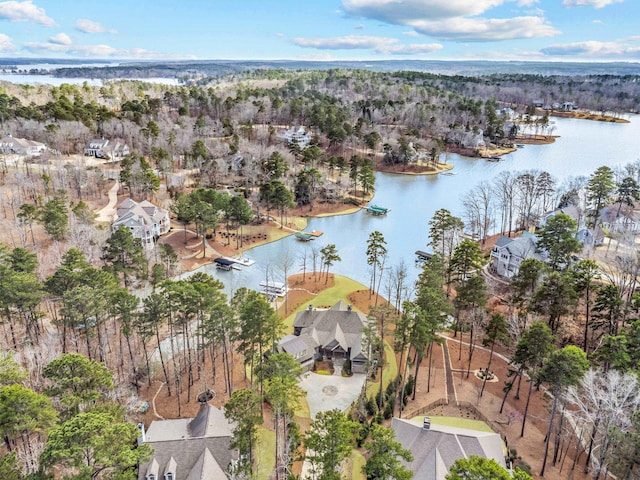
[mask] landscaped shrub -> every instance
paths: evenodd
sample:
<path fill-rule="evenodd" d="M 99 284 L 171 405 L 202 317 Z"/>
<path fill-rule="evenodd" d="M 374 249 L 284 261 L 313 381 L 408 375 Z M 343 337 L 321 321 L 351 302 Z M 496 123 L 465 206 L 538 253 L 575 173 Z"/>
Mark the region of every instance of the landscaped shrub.
<path fill-rule="evenodd" d="M 383 416 L 384 414 L 384 419 L 388 420 L 389 419 L 393 416 L 393 410 L 394 406 L 392 402 L 390 402 L 385 405 Z"/>
<path fill-rule="evenodd" d="M 342 371 L 344 375 L 349 376 L 353 375 L 352 374 L 352 364 L 350 359 L 346 359 L 343 365 Z"/>
<path fill-rule="evenodd" d="M 331 372 L 326 370 L 321 370 L 321 369 L 314 372 L 317 373 L 319 375 L 331 375 Z"/>
<path fill-rule="evenodd" d="M 364 422 L 365 423 L 361 423 L 356 436 L 356 444 L 358 448 L 362 447 L 368 436 L 369 432 L 369 427 L 368 423 Z"/>
<path fill-rule="evenodd" d="M 377 404 L 373 398 L 369 398 L 366 403 L 365 407 L 366 409 L 367 415 L 372 416 L 376 414 L 378 409 Z"/>

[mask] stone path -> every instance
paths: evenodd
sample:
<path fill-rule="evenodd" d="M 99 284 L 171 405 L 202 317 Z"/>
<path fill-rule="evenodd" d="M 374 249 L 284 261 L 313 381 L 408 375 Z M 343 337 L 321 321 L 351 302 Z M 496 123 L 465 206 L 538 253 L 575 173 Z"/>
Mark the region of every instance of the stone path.
<path fill-rule="evenodd" d="M 119 181 L 116 180 L 113 186 L 109 189 L 108 196 L 109 200 L 107 205 L 100 210 L 96 212 L 96 222 L 104 222 L 111 223 L 115 219 L 116 211 L 116 206 L 118 198 L 118 190 L 120 186 Z"/>

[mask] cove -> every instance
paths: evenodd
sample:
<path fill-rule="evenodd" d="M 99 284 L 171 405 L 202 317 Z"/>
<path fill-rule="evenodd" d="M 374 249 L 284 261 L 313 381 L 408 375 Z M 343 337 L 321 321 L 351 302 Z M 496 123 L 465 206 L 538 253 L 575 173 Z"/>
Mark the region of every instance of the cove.
<path fill-rule="evenodd" d="M 462 196 L 483 180 L 490 181 L 503 171 L 543 170 L 549 172 L 559 184 L 570 177 L 588 176 L 600 166 L 607 165 L 614 169 L 640 159 L 640 115 L 629 116 L 630 123 L 620 124 L 575 119 L 553 118 L 557 127 L 554 134 L 560 136 L 555 143 L 546 145 L 527 145 L 493 163 L 482 159 L 448 155 L 446 161 L 454 166 L 454 176 L 440 175 L 416 176 L 380 173 L 376 175 L 376 194 L 371 202 L 392 209 L 386 216 L 373 216 L 362 210 L 352 214 L 310 219 L 306 231 L 318 230 L 325 234 L 312 242 L 299 242 L 293 236 L 245 251 L 245 256 L 256 261 L 253 266 L 231 271 L 217 271 L 213 265 L 207 265 L 195 271 L 204 271 L 221 280 L 225 285 L 226 293 L 230 295 L 239 287 L 259 288 L 260 281 L 284 281 L 282 262 L 287 256 L 293 260 L 287 274 L 302 272 L 300 257 L 307 251 L 307 272 L 311 271 L 311 251 L 334 243 L 342 260 L 330 268 L 330 272 L 345 275 L 368 286 L 370 279 L 370 270 L 365 256 L 366 243 L 370 233 L 378 229 L 387 241 L 388 256 L 385 271 L 402 263 L 406 264 L 408 275 L 405 285 L 412 286 L 421 271 L 414 266 L 415 250 L 426 249 L 429 221 L 436 210 L 446 208 L 459 217 L 463 215 Z M 380 293 L 385 294 L 385 278 Z"/>

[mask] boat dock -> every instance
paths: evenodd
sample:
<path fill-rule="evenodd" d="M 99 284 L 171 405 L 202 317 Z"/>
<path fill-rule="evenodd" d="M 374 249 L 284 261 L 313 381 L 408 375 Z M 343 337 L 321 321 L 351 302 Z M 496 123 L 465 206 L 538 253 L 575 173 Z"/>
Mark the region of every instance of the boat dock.
<path fill-rule="evenodd" d="M 310 240 L 315 240 L 315 237 L 308 233 L 304 232 L 299 232 L 295 234 L 295 238 L 300 241 L 305 242 L 312 241 Z"/>

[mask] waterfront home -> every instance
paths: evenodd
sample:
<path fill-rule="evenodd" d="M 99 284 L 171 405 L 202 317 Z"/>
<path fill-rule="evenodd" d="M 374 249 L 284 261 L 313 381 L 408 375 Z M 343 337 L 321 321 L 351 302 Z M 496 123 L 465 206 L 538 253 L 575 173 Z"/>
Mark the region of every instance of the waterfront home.
<path fill-rule="evenodd" d="M 278 352 L 282 352 L 290 354 L 300 365 L 305 372 L 311 370 L 313 366 L 316 353 L 317 344 L 311 336 L 307 335 L 295 336 L 297 335 L 288 335 L 278 341 L 277 348 Z"/>
<path fill-rule="evenodd" d="M 138 480 L 175 480 L 192 479 L 227 480 L 230 466 L 237 460 L 237 452 L 231 448 L 233 427 L 224 416 L 223 411 L 202 401 L 196 418 L 190 418 L 152 421 L 146 433 L 143 424 L 138 425 L 141 431 L 139 442 L 148 444 L 154 450 L 151 459 L 139 467 Z"/>
<path fill-rule="evenodd" d="M 0 137 L 0 153 L 5 154 L 12 154 L 26 156 L 38 156 L 47 150 L 47 146 L 42 143 L 26 139 L 13 137 L 11 134 Z"/>
<path fill-rule="evenodd" d="M 598 223 L 603 229 L 611 233 L 627 233 L 638 234 L 640 231 L 640 220 L 636 211 L 621 208 L 617 203 L 603 208 L 600 212 Z"/>
<path fill-rule="evenodd" d="M 134 238 L 139 238 L 142 242 L 143 247 L 149 249 L 153 248 L 156 238 L 168 232 L 170 228 L 170 222 L 169 211 L 156 206 L 148 201 L 136 202 L 131 199 L 126 199 L 117 207 L 116 214 L 116 218 L 112 225 L 112 232 L 122 226 L 129 228 Z"/>
<path fill-rule="evenodd" d="M 521 262 L 528 258 L 541 258 L 540 254 L 536 253 L 536 236 L 528 232 L 524 232 L 522 236 L 517 238 L 512 238 L 504 236 L 500 237 L 495 244 L 490 255 L 492 259 L 490 266 L 491 271 L 503 277 L 510 278 L 518 273 Z"/>
<path fill-rule="evenodd" d="M 341 301 L 328 309 L 314 309 L 312 305 L 297 314 L 294 323 L 294 335 L 301 338 L 308 345 L 314 345 L 314 360 L 328 360 L 333 361 L 335 365 L 342 365 L 346 359 L 351 360 L 351 370 L 355 373 L 365 373 L 370 355 L 368 351 L 363 350 L 364 336 L 364 329 L 369 323 L 365 315 L 352 309 L 352 306 Z"/>
<path fill-rule="evenodd" d="M 124 157 L 130 154 L 129 148 L 122 140 L 116 139 L 112 140 L 106 139 L 92 139 L 86 146 L 84 150 L 84 155 L 104 159 L 115 159 Z"/>
<path fill-rule="evenodd" d="M 402 447 L 412 452 L 413 458 L 412 462 L 403 462 L 408 469 L 413 472 L 413 477 L 417 479 L 444 480 L 449 473 L 449 470 L 456 460 L 466 458 L 472 455 L 494 460 L 505 469 L 506 465 L 501 437 L 498 433 L 433 424 L 426 416 L 424 420 L 419 422 L 405 419 L 393 418 L 391 426 L 395 433 L 395 438 L 401 443 Z"/>

